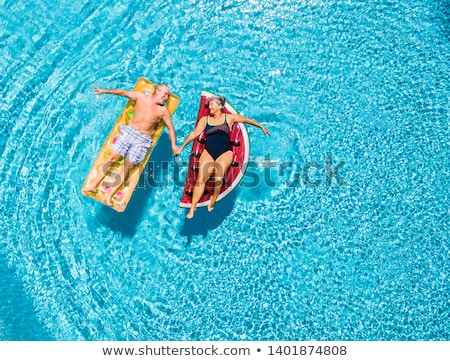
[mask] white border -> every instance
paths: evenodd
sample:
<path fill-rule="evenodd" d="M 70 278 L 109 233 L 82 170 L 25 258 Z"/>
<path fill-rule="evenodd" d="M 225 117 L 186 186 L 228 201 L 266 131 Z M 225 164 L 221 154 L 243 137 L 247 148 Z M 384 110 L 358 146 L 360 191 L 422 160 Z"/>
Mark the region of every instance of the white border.
<path fill-rule="evenodd" d="M 444 341 L 309 341 L 167 341 L 47 341 L 5 341 L 0 343 L 0 353 L 3 360 L 28 360 L 39 361 L 120 360 L 195 360 L 237 360 L 259 361 L 268 357 L 272 360 L 321 360 L 334 361 L 389 360 L 422 360 L 447 361 L 450 350 L 450 341 Z M 339 350 L 338 354 L 331 354 L 329 350 Z M 110 350 L 109 354 L 104 352 Z"/>

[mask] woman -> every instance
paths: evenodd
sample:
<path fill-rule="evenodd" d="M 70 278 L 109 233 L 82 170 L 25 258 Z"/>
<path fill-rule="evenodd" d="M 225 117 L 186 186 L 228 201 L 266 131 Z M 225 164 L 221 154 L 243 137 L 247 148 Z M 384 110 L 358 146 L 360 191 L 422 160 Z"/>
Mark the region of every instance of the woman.
<path fill-rule="evenodd" d="M 233 155 L 230 143 L 230 133 L 234 123 L 245 123 L 259 127 L 266 135 L 270 135 L 269 131 L 263 126 L 256 121 L 237 114 L 227 114 L 223 112 L 225 104 L 225 98 L 221 96 L 214 96 L 209 99 L 209 108 L 210 114 L 199 119 L 195 128 L 189 135 L 179 149 L 178 154 L 182 151 L 185 146 L 198 137 L 204 130 L 206 137 L 205 148 L 199 159 L 199 170 L 195 186 L 193 192 L 192 203 L 186 218 L 193 218 L 196 207 L 204 191 L 206 182 L 214 172 L 215 178 L 214 191 L 207 209 L 212 211 L 220 191 L 223 179 L 226 172 L 232 163 Z"/>

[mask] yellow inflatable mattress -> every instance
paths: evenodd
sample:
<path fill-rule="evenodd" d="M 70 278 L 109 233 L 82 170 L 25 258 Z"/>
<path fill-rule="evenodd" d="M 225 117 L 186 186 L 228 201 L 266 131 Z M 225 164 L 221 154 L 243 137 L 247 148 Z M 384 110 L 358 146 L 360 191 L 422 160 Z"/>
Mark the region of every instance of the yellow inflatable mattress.
<path fill-rule="evenodd" d="M 165 126 L 162 120 L 157 126 L 152 137 L 153 141 L 152 145 L 143 161 L 131 169 L 128 177 L 123 186 L 120 187 L 112 198 L 112 204 L 110 207 L 119 212 L 124 212 L 139 181 L 139 179 L 147 163 L 152 151 L 163 131 Z M 128 123 L 134 114 L 134 110 L 135 102 L 130 100 L 126 105 L 117 120 L 102 147 L 84 182 L 82 189 L 95 178 L 99 168 L 110 154 L 111 147 L 120 131 L 120 126 Z M 85 192 L 82 190 L 82 194 L 106 205 L 110 206 L 105 202 L 111 187 L 117 181 L 116 178 L 120 173 L 119 169 L 123 164 L 123 157 L 110 168 L 108 173 L 98 187 L 96 192 Z M 153 93 L 156 85 L 145 78 L 139 78 L 136 83 L 134 89 L 136 91 L 143 92 L 147 91 Z M 180 100 L 176 95 L 170 94 L 166 104 L 171 116 L 178 105 Z"/>

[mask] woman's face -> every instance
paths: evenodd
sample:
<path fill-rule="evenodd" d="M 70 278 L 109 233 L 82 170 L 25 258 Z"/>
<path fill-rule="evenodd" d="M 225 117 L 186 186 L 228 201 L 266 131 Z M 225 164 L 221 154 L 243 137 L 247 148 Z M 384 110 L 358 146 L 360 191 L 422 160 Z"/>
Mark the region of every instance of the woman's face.
<path fill-rule="evenodd" d="M 209 107 L 210 111 L 215 112 L 213 111 L 221 110 L 222 108 L 222 106 L 218 100 L 214 99 L 211 99 L 209 103 Z"/>

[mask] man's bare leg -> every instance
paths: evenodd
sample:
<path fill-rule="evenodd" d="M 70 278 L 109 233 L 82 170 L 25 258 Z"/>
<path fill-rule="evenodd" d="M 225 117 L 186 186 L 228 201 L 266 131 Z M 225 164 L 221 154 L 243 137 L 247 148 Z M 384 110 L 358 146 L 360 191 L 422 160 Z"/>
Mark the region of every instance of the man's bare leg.
<path fill-rule="evenodd" d="M 118 159 L 122 156 L 113 150 L 112 149 L 110 154 L 106 160 L 102 165 L 98 167 L 96 176 L 93 181 L 87 184 L 86 185 L 83 189 L 84 192 L 96 192 L 98 187 L 98 186 L 103 179 L 106 175 L 113 164 L 118 161 Z"/>
<path fill-rule="evenodd" d="M 119 179 L 117 179 L 113 186 L 110 189 L 108 195 L 105 200 L 107 205 L 112 207 L 112 198 L 120 187 L 124 184 L 129 174 L 130 169 L 134 166 L 134 164 L 126 160 L 125 160 L 123 165 L 120 168 Z"/>

